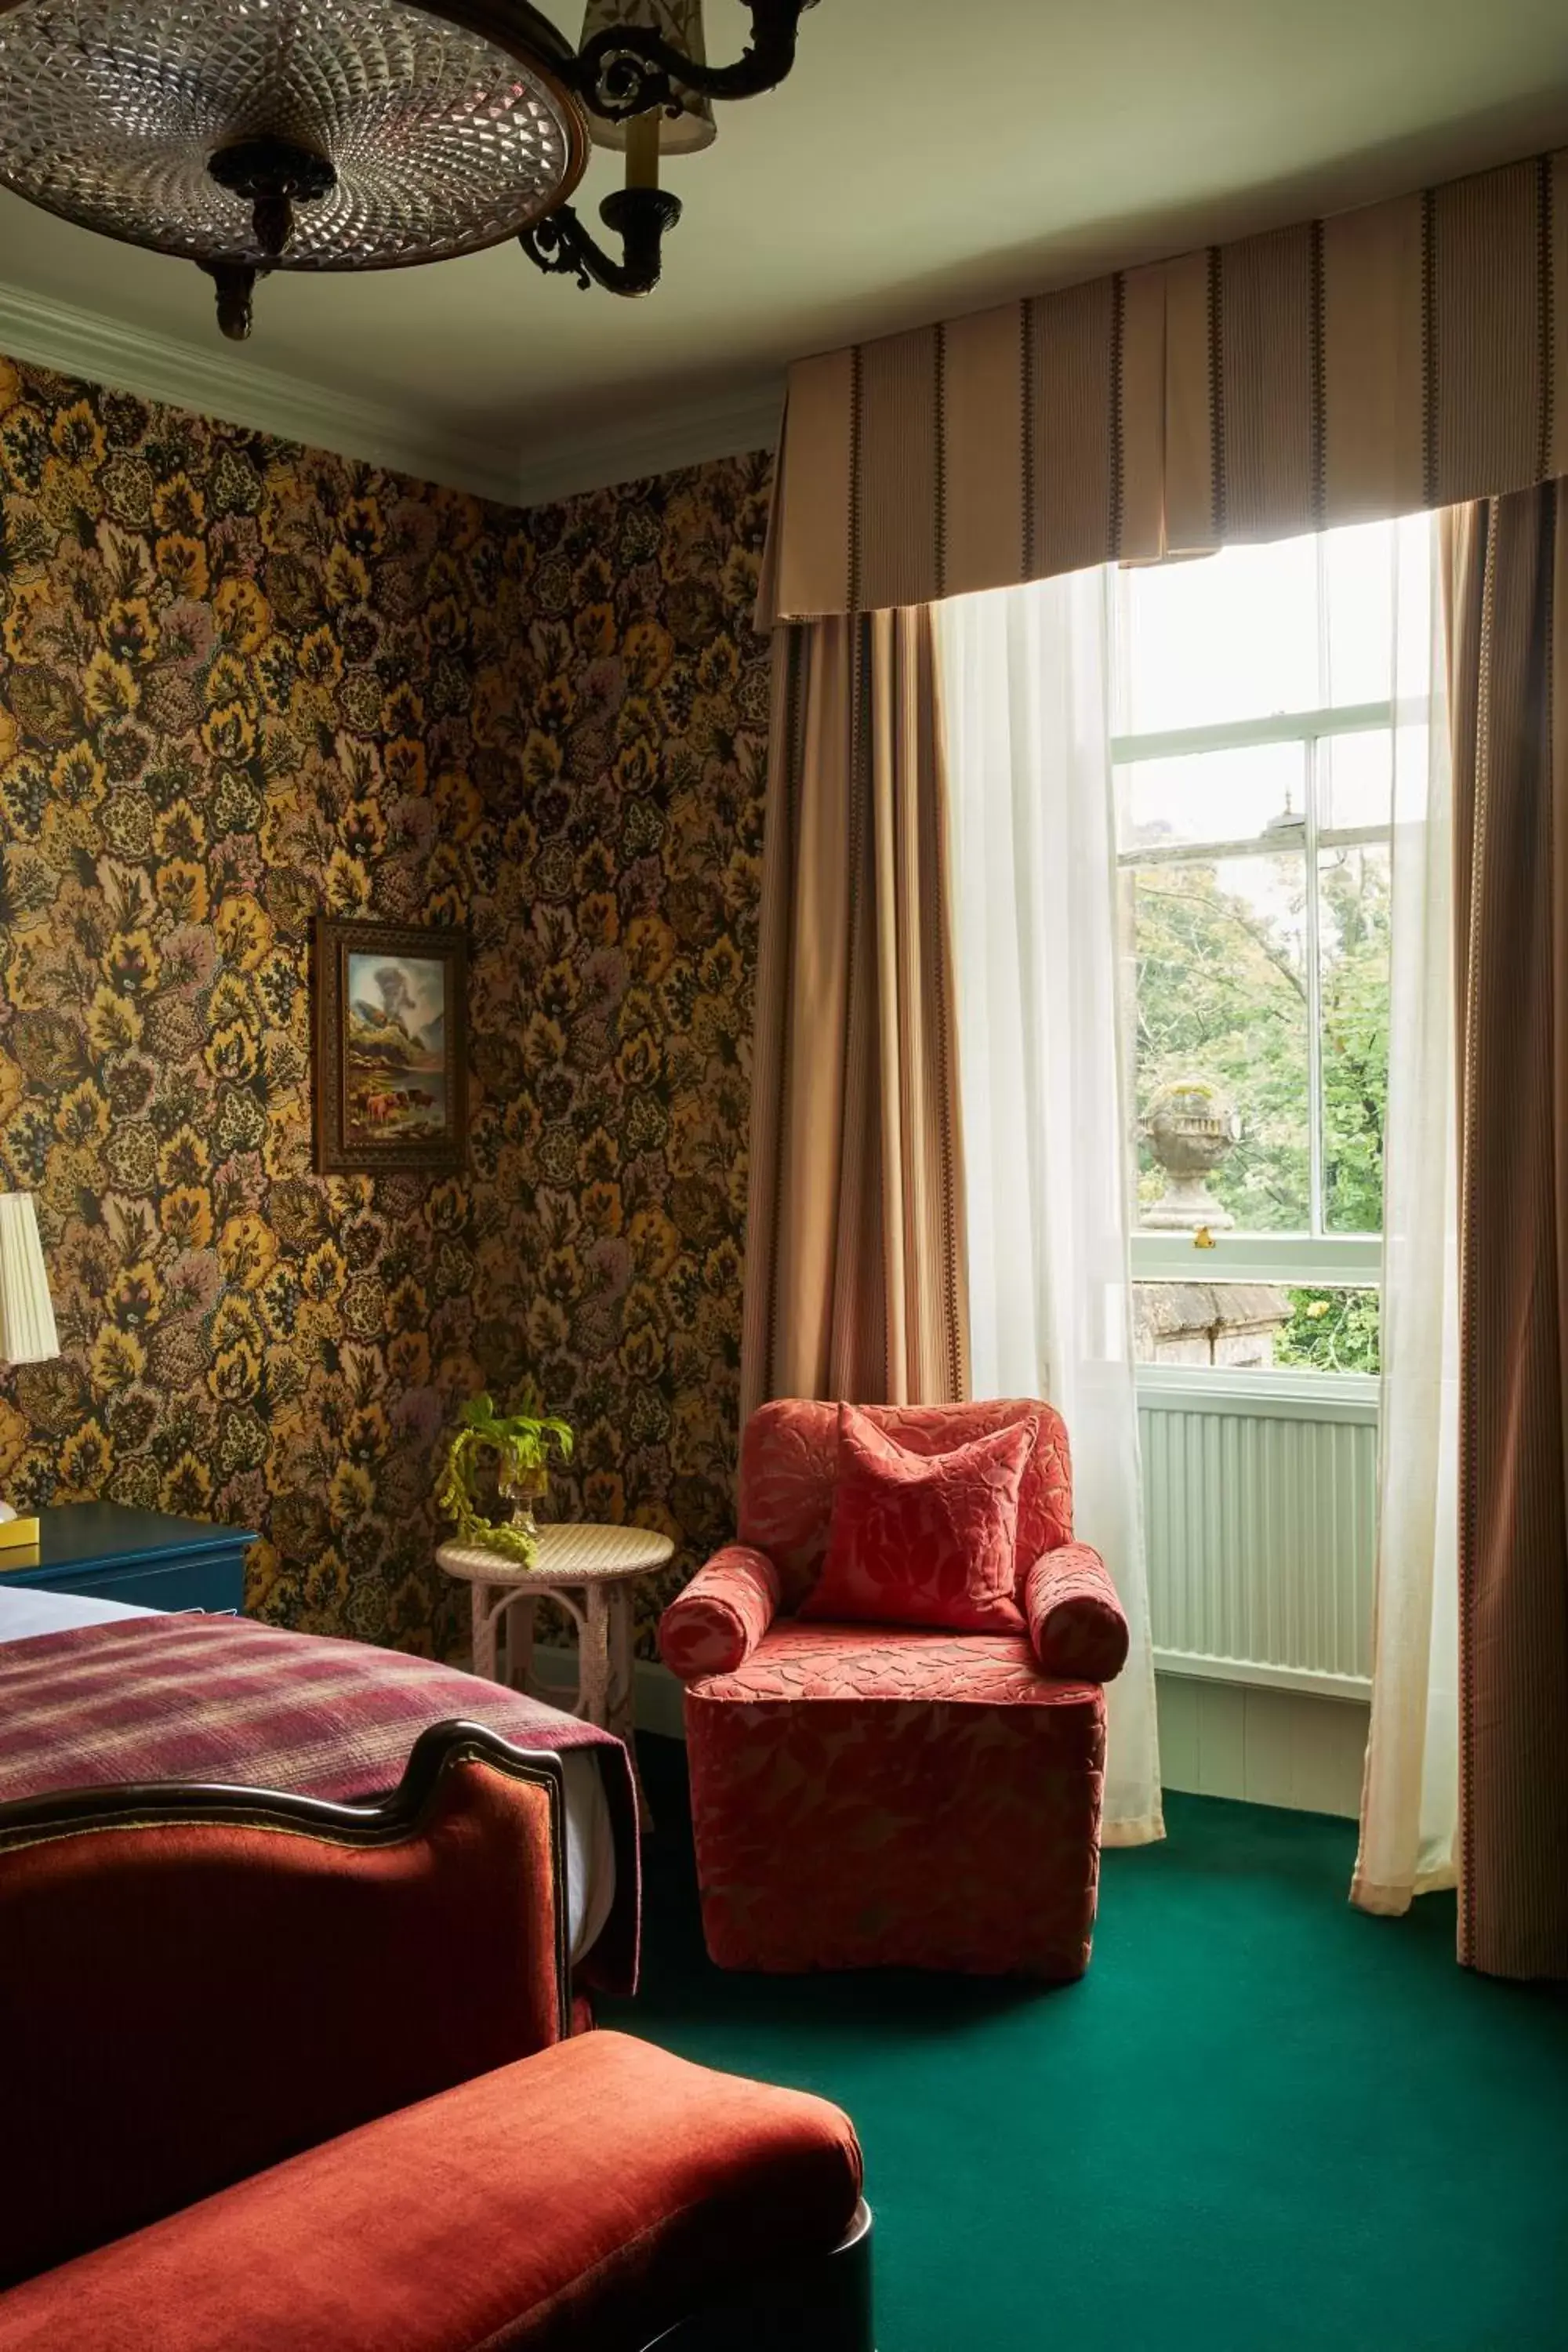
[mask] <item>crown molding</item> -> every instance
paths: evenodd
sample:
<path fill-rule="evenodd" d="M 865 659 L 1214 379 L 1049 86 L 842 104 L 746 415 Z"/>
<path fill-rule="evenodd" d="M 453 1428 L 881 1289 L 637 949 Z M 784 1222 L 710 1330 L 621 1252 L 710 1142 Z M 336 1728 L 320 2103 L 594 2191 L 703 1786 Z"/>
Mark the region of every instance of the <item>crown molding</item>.
<path fill-rule="evenodd" d="M 675 406 L 630 428 L 616 422 L 565 439 L 549 438 L 535 453 L 446 434 L 409 414 L 212 350 L 0 283 L 0 351 L 22 361 L 251 429 L 472 493 L 505 505 L 525 507 L 776 444 L 784 394 L 783 378 L 723 397 Z"/>
<path fill-rule="evenodd" d="M 212 351 L 0 283 L 0 349 L 15 358 L 184 409 L 513 505 L 519 504 L 515 453 L 443 434 L 395 408 L 347 394 Z"/>
<path fill-rule="evenodd" d="M 591 432 L 566 438 L 551 437 L 538 451 L 521 458 L 513 493 L 516 502 L 527 508 L 547 504 L 574 495 L 662 474 L 702 462 L 777 447 L 784 405 L 784 380 L 780 376 L 728 394 L 648 412 L 656 394 L 630 394 L 643 413 L 637 425 L 608 422 Z"/>

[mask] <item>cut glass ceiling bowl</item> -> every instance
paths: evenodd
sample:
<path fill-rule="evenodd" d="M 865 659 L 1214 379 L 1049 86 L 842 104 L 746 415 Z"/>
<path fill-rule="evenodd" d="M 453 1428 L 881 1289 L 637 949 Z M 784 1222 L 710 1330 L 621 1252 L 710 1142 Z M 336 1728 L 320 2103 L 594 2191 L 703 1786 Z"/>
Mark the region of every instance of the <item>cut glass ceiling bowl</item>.
<path fill-rule="evenodd" d="M 121 240 L 209 264 L 314 270 L 402 267 L 446 259 L 498 244 L 552 210 L 577 184 L 587 155 L 585 119 L 552 70 L 571 52 L 552 26 L 521 0 L 458 0 L 447 14 L 395 0 L 0 0 L 0 183 L 47 210 Z M 255 152 L 297 158 L 301 176 L 321 185 L 297 187 L 285 249 L 263 247 L 251 199 L 214 176 L 213 159 Z"/>

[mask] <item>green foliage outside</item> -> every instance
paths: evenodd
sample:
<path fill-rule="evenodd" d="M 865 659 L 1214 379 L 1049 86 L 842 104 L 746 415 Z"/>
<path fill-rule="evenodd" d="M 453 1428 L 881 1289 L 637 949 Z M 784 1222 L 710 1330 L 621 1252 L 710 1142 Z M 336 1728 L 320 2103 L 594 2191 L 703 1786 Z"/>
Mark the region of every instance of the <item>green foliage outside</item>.
<path fill-rule="evenodd" d="M 1378 1374 L 1381 1370 L 1380 1338 L 1380 1298 L 1376 1290 L 1340 1288 L 1291 1288 L 1288 1294 L 1293 1309 L 1290 1321 L 1274 1334 L 1273 1360 L 1277 1366 L 1326 1371 Z"/>
<path fill-rule="evenodd" d="M 1310 1229 L 1310 1098 L 1304 859 L 1299 849 L 1222 861 L 1140 867 L 1130 877 L 1136 971 L 1135 1077 L 1140 1115 L 1159 1086 L 1190 1076 L 1217 1081 L 1233 1095 L 1242 1121 L 1239 1142 L 1208 1183 L 1240 1231 L 1304 1233 Z M 1388 1049 L 1389 884 L 1386 852 L 1368 847 L 1322 850 L 1319 871 L 1323 1135 L 1323 1214 L 1328 1232 L 1367 1233 L 1381 1230 Z M 1324 1370 L 1378 1370 L 1376 1293 L 1293 1289 L 1293 1318 L 1276 1341 L 1276 1361 Z M 1146 1143 L 1140 1143 L 1138 1192 L 1141 1206 L 1158 1201 L 1166 1181 Z"/>

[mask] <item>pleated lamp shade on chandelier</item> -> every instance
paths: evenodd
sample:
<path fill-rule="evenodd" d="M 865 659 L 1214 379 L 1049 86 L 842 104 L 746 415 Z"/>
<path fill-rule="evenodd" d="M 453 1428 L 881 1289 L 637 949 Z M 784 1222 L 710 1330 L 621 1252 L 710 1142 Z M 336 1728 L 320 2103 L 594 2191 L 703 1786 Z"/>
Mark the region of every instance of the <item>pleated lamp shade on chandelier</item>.
<path fill-rule="evenodd" d="M 700 66 L 707 63 L 701 0 L 589 0 L 581 46 L 585 50 L 592 40 L 620 26 L 634 26 L 658 32 L 670 46 Z M 710 101 L 690 89 L 679 92 L 679 110 L 673 116 L 662 112 L 655 117 L 660 153 L 667 158 L 701 152 L 715 142 L 717 129 Z M 626 152 L 629 122 L 590 114 L 590 133 L 595 145 L 616 152 Z"/>
<path fill-rule="evenodd" d="M 516 237 L 539 268 L 632 296 L 658 282 L 663 236 L 680 218 L 680 202 L 658 186 L 659 154 L 692 154 L 713 142 L 712 100 L 752 97 L 777 87 L 794 67 L 799 17 L 815 0 L 746 0 L 752 39 L 735 64 L 708 65 L 700 0 L 592 0 L 578 48 L 527 0 L 254 0 L 247 6 L 181 5 L 178 0 L 0 0 L 0 185 L 98 234 L 195 262 L 215 280 L 222 331 L 236 341 L 249 334 L 254 286 L 272 271 L 379 271 L 459 258 Z M 583 226 L 570 203 L 595 142 L 626 152 L 626 184 L 599 207 L 621 250 L 606 253 Z"/>

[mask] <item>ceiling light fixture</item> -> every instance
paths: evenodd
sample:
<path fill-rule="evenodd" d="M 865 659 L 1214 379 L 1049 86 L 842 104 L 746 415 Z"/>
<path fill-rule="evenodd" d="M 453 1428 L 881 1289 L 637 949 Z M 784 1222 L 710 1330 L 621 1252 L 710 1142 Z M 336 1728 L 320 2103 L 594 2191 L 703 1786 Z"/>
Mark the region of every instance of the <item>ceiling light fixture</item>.
<path fill-rule="evenodd" d="M 276 270 L 357 271 L 423 265 L 478 251 L 516 236 L 537 266 L 626 296 L 648 292 L 659 278 L 663 240 L 683 208 L 658 183 L 659 155 L 693 152 L 714 137 L 710 100 L 748 98 L 778 87 L 794 66 L 799 17 L 816 0 L 747 0 L 752 39 L 734 65 L 706 64 L 700 0 L 592 0 L 576 50 L 527 0 L 0 0 L 0 184 L 45 209 L 103 235 L 195 262 L 216 280 L 219 325 L 235 341 L 248 335 L 256 279 Z M 594 142 L 625 150 L 626 183 L 599 206 L 619 254 L 598 245 L 570 204 Z"/>

